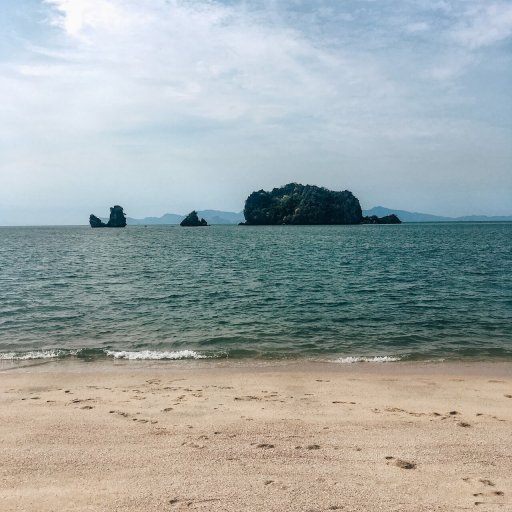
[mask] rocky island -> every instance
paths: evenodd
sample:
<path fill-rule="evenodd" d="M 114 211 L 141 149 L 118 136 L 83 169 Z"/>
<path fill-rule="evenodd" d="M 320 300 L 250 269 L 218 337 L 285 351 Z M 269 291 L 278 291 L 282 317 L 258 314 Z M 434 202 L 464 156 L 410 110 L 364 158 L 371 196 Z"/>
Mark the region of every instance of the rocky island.
<path fill-rule="evenodd" d="M 110 215 L 109 220 L 106 224 L 99 218 L 92 214 L 90 215 L 89 220 L 90 226 L 93 228 L 101 228 L 105 227 L 110 228 L 118 228 L 125 227 L 127 223 L 125 214 L 122 207 L 118 205 L 116 205 L 110 208 Z"/>
<path fill-rule="evenodd" d="M 279 188 L 275 188 L 270 192 L 262 190 L 250 194 L 245 203 L 244 214 L 246 220 L 245 225 L 278 225 L 283 224 L 294 225 L 376 224 L 400 223 L 399 218 L 393 215 L 381 218 L 375 217 L 363 217 L 359 200 L 349 191 L 332 191 L 322 187 L 291 183 Z"/>
<path fill-rule="evenodd" d="M 362 224 L 401 224 L 401 221 L 396 214 L 392 214 L 381 217 L 375 215 L 363 217 Z"/>
<path fill-rule="evenodd" d="M 190 213 L 181 221 L 180 226 L 185 227 L 199 227 L 208 226 L 208 225 L 207 221 L 203 218 L 199 219 L 198 215 L 196 211 L 193 211 Z"/>

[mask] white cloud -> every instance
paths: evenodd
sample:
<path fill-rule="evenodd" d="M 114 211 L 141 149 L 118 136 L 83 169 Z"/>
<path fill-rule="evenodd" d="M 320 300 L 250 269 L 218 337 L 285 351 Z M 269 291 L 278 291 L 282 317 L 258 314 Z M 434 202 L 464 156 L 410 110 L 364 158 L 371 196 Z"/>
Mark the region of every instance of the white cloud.
<path fill-rule="evenodd" d="M 456 42 L 471 49 L 475 49 L 491 45 L 512 37 L 512 4 L 508 2 L 495 3 L 483 2 L 473 6 L 466 11 L 464 18 L 461 22 L 457 24 L 453 32 L 453 37 Z"/>
<path fill-rule="evenodd" d="M 40 85 L 55 88 L 55 101 L 71 101 L 79 95 L 84 97 L 85 119 L 91 119 L 91 129 L 98 129 L 99 123 L 92 119 L 95 112 L 101 119 L 123 115 L 123 128 L 134 128 L 148 124 L 159 125 L 169 119 L 202 118 L 220 122 L 240 120 L 256 124 L 287 122 L 290 116 L 324 118 L 332 116 L 333 105 L 339 105 L 341 116 L 357 102 L 374 105 L 375 112 L 385 107 L 382 96 L 396 87 L 381 71 L 371 56 L 330 50 L 284 24 L 267 19 L 265 11 L 251 11 L 239 6 L 228 7 L 222 4 L 201 1 L 159 0 L 148 3 L 132 0 L 47 0 L 55 9 L 54 22 L 63 29 L 70 38 L 66 66 L 51 64 L 24 64 L 19 67 L 20 74 L 36 77 L 53 77 L 54 83 Z M 66 83 L 65 91 L 58 89 Z"/>
<path fill-rule="evenodd" d="M 62 27 L 71 36 L 87 41 L 87 31 L 104 28 L 110 31 L 116 31 L 128 28 L 135 20 L 114 0 L 46 0 L 46 3 L 56 8 L 61 14 L 54 19 L 55 24 Z"/>

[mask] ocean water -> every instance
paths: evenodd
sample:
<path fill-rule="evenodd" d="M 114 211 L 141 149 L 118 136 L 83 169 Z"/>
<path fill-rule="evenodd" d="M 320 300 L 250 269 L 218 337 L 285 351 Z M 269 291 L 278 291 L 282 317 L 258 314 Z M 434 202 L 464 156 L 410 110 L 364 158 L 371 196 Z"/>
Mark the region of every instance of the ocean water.
<path fill-rule="evenodd" d="M 85 227 L 0 228 L 0 359 L 76 358 L 175 359 L 200 358 L 306 358 L 344 362 L 471 359 L 512 359 L 512 223 L 405 224 L 397 226 L 286 226 L 264 227 L 215 226 L 206 228 L 181 228 L 177 226 L 136 226 L 123 229 L 93 229 Z"/>

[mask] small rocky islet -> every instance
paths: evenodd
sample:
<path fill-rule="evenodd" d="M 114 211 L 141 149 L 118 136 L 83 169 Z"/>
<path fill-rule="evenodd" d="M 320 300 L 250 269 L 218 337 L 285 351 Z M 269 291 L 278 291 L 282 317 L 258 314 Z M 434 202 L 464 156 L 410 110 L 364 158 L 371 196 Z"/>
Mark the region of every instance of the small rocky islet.
<path fill-rule="evenodd" d="M 400 218 L 393 214 L 382 217 L 374 216 L 363 216 L 359 200 L 349 191 L 332 191 L 326 188 L 312 185 L 304 185 L 296 183 L 290 183 L 282 187 L 275 188 L 270 191 L 259 190 L 250 194 L 245 202 L 244 212 L 245 222 L 239 225 L 346 225 L 369 224 L 401 224 Z M 91 213 L 89 220 L 91 227 L 126 227 L 126 218 L 122 206 L 116 205 L 110 209 L 110 220 L 106 223 Z M 195 210 L 187 215 L 179 224 L 183 227 L 201 227 L 208 226 L 207 220 L 200 218 Z"/>
<path fill-rule="evenodd" d="M 190 213 L 181 221 L 180 226 L 185 227 L 201 227 L 208 226 L 208 225 L 207 221 L 203 218 L 199 219 L 197 212 L 195 210 Z"/>
<path fill-rule="evenodd" d="M 99 218 L 93 214 L 90 215 L 89 220 L 90 226 L 93 228 L 121 228 L 127 226 L 126 217 L 122 206 L 116 205 L 110 208 L 110 215 L 109 219 L 107 223 L 104 222 Z"/>

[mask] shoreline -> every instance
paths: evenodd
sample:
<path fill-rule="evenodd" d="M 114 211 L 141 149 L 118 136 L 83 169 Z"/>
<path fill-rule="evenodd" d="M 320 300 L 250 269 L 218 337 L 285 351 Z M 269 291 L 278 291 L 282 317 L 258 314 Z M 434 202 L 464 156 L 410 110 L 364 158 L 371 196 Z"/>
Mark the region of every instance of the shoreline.
<path fill-rule="evenodd" d="M 88 373 L 100 372 L 145 371 L 165 372 L 170 371 L 224 371 L 231 372 L 240 370 L 260 372 L 268 372 L 277 371 L 285 373 L 294 372 L 311 372 L 380 374 L 387 375 L 396 373 L 400 375 L 443 375 L 448 376 L 454 374 L 488 377 L 496 376 L 512 378 L 512 361 L 504 360 L 444 360 L 392 361 L 378 362 L 370 361 L 342 362 L 306 359 L 215 359 L 154 360 L 100 359 L 92 360 L 70 359 L 37 359 L 20 361 L 16 360 L 0 360 L 0 374 L 21 371 L 32 370 L 36 372 L 75 373 L 79 372 Z"/>
<path fill-rule="evenodd" d="M 97 511 L 181 511 L 186 510 L 280 512 L 284 510 L 309 512 L 389 510 L 399 512 L 442 510 L 508 510 L 512 505 L 512 363 L 356 363 L 276 362 L 249 366 L 205 360 L 199 361 L 57 361 L 0 370 L 0 443 L 3 461 L 0 477 L 0 502 L 4 512 Z"/>

